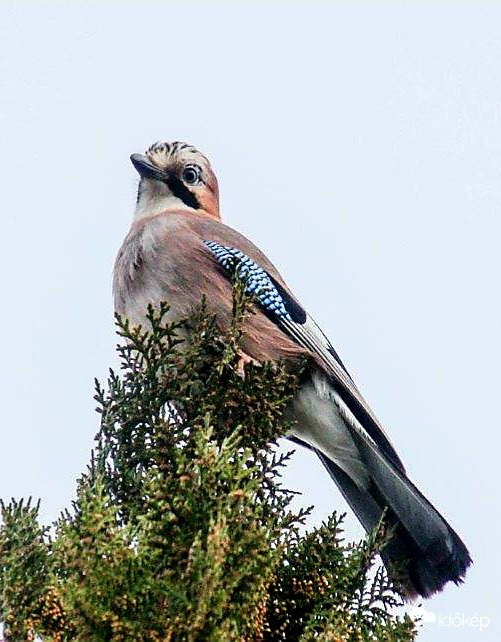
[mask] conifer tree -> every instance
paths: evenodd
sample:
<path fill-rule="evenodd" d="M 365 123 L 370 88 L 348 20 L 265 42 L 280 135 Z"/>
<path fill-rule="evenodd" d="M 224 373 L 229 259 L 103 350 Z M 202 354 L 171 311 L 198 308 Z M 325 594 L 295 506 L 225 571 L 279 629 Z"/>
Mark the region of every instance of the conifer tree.
<path fill-rule="evenodd" d="M 148 311 L 149 331 L 131 327 L 126 320 L 117 319 L 121 373 L 111 371 L 105 388 L 96 382 L 96 397 L 101 424 L 89 467 L 77 482 L 77 497 L 71 509 L 64 512 L 51 530 L 38 524 L 38 505 L 20 500 L 2 504 L 2 526 L 0 532 L 0 613 L 6 640 L 42 640 L 211 642 L 244 641 L 330 641 L 344 642 L 374 640 L 404 642 L 415 638 L 414 624 L 408 616 L 398 617 L 391 610 L 402 601 L 376 558 L 388 537 L 383 524 L 358 545 L 344 542 L 341 516 L 333 515 L 326 523 L 305 535 L 301 534 L 308 510 L 291 511 L 292 491 L 282 487 L 280 473 L 292 453 L 278 454 L 275 441 L 288 430 L 283 413 L 294 392 L 300 372 L 291 373 L 278 364 L 246 365 L 244 378 L 237 370 L 238 350 L 245 315 L 252 313 L 237 283 L 232 327 L 223 337 L 203 304 L 190 319 L 172 323 L 166 320 L 167 304 Z"/>

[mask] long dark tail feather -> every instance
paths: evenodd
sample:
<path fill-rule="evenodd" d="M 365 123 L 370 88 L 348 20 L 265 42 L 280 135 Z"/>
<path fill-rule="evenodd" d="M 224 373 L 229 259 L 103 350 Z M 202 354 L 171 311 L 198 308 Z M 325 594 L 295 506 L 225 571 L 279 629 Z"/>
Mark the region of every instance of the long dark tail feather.
<path fill-rule="evenodd" d="M 392 530 L 392 536 L 381 556 L 389 572 L 405 597 L 411 600 L 419 596 L 428 597 L 439 591 L 450 581 L 460 584 L 471 561 L 469 553 L 462 541 L 441 515 L 404 474 L 397 470 L 378 453 L 366 443 L 360 442 L 359 447 L 371 479 L 370 489 L 361 489 L 339 466 L 320 451 L 315 451 L 367 532 L 376 526 L 384 513 L 384 520 Z"/>

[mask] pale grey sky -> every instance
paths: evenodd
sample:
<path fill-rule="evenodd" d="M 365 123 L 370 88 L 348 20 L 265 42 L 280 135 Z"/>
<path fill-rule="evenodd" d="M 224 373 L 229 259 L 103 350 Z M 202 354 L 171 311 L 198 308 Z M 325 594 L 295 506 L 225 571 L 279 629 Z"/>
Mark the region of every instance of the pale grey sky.
<path fill-rule="evenodd" d="M 0 7 L 0 117 L 3 247 L 0 258 L 3 277 L 2 352 L 2 456 L 0 497 L 42 496 L 44 519 L 52 521 L 73 496 L 75 479 L 87 462 L 99 421 L 93 410 L 93 376 L 105 379 L 108 365 L 114 365 L 111 287 L 112 262 L 132 216 L 137 177 L 128 157 L 156 140 L 187 140 L 208 154 L 219 177 L 224 218 L 267 251 L 305 306 L 328 333 L 372 406 L 389 430 L 412 478 L 443 512 L 468 544 L 475 562 L 462 588 L 451 586 L 425 606 L 437 615 L 489 616 L 490 625 L 482 630 L 429 623 L 418 638 L 423 642 L 501 640 L 499 608 L 500 374 L 501 56 L 501 3 L 355 3 L 31 2 L 1 0 Z M 304 492 L 303 503 L 316 503 L 315 522 L 345 504 L 316 459 L 300 452 L 286 475 L 290 485 Z M 350 515 L 349 533 L 361 534 Z"/>

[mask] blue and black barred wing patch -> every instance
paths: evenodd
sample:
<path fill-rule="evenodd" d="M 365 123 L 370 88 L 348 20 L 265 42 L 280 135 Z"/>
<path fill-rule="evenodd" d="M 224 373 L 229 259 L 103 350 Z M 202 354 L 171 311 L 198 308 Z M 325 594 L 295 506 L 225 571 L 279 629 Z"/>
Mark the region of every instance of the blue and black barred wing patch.
<path fill-rule="evenodd" d="M 342 369 L 342 376 L 350 378 L 338 355 L 325 335 L 315 322 L 278 282 L 254 261 L 239 249 L 212 241 L 205 240 L 205 244 L 230 277 L 237 277 L 245 282 L 245 291 L 253 296 L 276 323 L 299 344 L 307 349 L 317 353 L 328 363 L 333 358 Z"/>
<path fill-rule="evenodd" d="M 245 291 L 254 296 L 271 318 L 300 345 L 317 354 L 325 361 L 328 367 L 333 358 L 342 369 L 338 375 L 347 381 L 353 383 L 339 357 L 328 339 L 316 323 L 276 280 L 247 255 L 236 248 L 207 240 L 203 241 L 230 277 L 236 276 L 245 282 Z"/>
<path fill-rule="evenodd" d="M 229 276 L 235 276 L 245 283 L 245 292 L 253 296 L 269 314 L 280 319 L 303 324 L 306 320 L 306 313 L 288 294 L 280 284 L 248 256 L 241 251 L 230 246 L 225 246 L 213 241 L 203 241 Z"/>
<path fill-rule="evenodd" d="M 239 249 L 212 241 L 204 240 L 205 244 L 230 277 L 237 277 L 245 282 L 245 291 L 253 296 L 276 323 L 299 344 L 317 354 L 329 365 L 333 358 L 342 369 L 337 376 L 348 381 L 352 382 L 342 362 L 326 336 L 315 322 L 278 282 L 254 261 Z"/>

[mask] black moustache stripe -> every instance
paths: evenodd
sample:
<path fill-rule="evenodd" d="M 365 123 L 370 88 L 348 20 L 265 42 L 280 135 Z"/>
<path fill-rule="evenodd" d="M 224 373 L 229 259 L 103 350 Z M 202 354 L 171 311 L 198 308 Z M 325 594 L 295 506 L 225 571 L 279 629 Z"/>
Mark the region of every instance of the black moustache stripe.
<path fill-rule="evenodd" d="M 175 176 L 169 176 L 166 182 L 173 195 L 181 200 L 189 207 L 195 209 L 200 209 L 200 204 L 197 199 L 195 195 L 188 189 L 180 179 Z"/>

